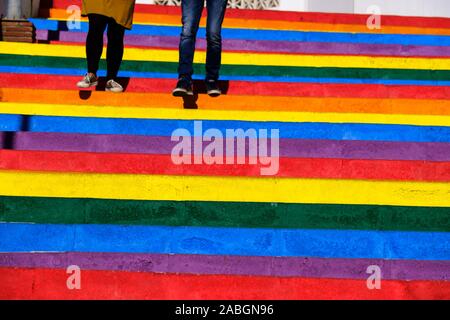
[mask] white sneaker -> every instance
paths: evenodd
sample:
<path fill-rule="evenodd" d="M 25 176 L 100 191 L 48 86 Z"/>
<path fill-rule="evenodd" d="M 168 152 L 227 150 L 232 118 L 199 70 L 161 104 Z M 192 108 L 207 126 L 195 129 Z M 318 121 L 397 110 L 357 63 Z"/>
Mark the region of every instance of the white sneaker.
<path fill-rule="evenodd" d="M 98 85 L 98 78 L 94 75 L 90 74 L 86 74 L 82 80 L 77 83 L 77 87 L 82 88 L 87 88 Z"/>
<path fill-rule="evenodd" d="M 106 84 L 105 90 L 110 92 L 119 93 L 123 92 L 124 89 L 123 88 L 120 84 L 113 80 L 108 80 Z"/>

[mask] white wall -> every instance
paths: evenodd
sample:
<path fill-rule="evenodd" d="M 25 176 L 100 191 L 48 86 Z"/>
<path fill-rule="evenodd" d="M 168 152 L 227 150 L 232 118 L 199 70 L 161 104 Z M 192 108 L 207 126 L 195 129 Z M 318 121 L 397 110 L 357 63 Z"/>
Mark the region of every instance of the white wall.
<path fill-rule="evenodd" d="M 280 0 L 280 7 L 276 9 L 287 11 L 307 11 L 307 6 L 308 0 L 298 0 L 286 1 Z"/>
<path fill-rule="evenodd" d="M 318 12 L 354 12 L 354 0 L 334 0 L 329 1 L 313 0 L 309 0 L 307 4 L 307 11 Z M 295 0 L 292 0 L 288 2 L 295 2 Z"/>
<path fill-rule="evenodd" d="M 381 14 L 415 16 L 425 16 L 450 17 L 450 0 L 280 0 L 280 10 L 304 11 L 327 12 L 358 13 L 367 13 L 367 8 L 373 5 L 379 6 Z"/>
<path fill-rule="evenodd" d="M 415 16 L 433 16 L 450 17 L 450 0 L 398 0 L 394 1 L 384 0 L 355 0 L 355 13 L 366 13 L 368 7 L 372 5 L 376 5 L 380 7 L 382 14 Z"/>
<path fill-rule="evenodd" d="M 5 17 L 9 19 L 22 19 L 27 18 L 33 16 L 37 16 L 39 8 L 40 0 L 0 0 L 0 17 Z"/>

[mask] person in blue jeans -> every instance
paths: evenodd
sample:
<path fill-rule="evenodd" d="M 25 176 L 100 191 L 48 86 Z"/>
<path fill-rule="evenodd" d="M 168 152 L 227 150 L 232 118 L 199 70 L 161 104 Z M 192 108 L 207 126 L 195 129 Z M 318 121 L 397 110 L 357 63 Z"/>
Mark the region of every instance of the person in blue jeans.
<path fill-rule="evenodd" d="M 204 5 L 204 0 L 182 0 L 182 24 L 183 24 L 179 47 L 179 64 L 178 71 L 179 77 L 177 85 L 171 94 L 182 97 L 193 95 L 192 83 L 193 67 L 193 61 L 195 49 L 196 36 L 198 31 Z M 207 14 L 206 36 L 207 40 L 206 75 L 205 83 L 208 95 L 213 96 L 219 96 L 221 91 L 217 84 L 221 62 L 222 44 L 221 31 L 227 5 L 227 0 L 206 0 Z"/>

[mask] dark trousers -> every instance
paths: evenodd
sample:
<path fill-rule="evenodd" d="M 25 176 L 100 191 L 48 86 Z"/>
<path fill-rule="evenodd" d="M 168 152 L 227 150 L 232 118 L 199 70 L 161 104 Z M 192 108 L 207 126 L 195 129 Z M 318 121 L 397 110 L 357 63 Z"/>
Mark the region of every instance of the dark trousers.
<path fill-rule="evenodd" d="M 124 49 L 124 38 L 125 28 L 122 26 L 116 23 L 114 19 L 98 14 L 88 14 L 89 22 L 89 29 L 86 42 L 86 49 L 88 72 L 96 74 L 99 68 L 99 61 L 100 61 L 103 49 L 103 37 L 106 27 L 108 27 L 107 34 L 108 41 L 107 50 L 107 80 L 114 79 L 116 78 L 122 61 Z"/>
<path fill-rule="evenodd" d="M 204 5 L 204 0 L 182 0 L 182 22 L 183 26 L 180 38 L 179 51 L 179 65 L 178 72 L 180 76 L 184 76 L 191 77 L 193 73 L 193 62 L 195 47 L 196 37 Z M 219 76 L 219 72 L 221 63 L 222 43 L 221 32 L 227 4 L 227 0 L 206 0 L 207 12 L 207 25 L 206 30 L 207 46 L 206 69 L 206 79 L 218 80 Z"/>

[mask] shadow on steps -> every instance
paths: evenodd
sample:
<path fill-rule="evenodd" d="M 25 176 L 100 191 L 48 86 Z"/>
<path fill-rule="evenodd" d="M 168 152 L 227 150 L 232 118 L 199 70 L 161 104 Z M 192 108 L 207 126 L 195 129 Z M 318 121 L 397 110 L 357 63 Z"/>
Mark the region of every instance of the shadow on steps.
<path fill-rule="evenodd" d="M 95 89 L 95 91 L 105 91 L 106 83 L 107 82 L 105 77 L 99 77 L 98 80 L 98 84 Z M 126 91 L 130 81 L 130 77 L 119 77 L 117 80 L 118 84 L 119 83 L 123 86 L 124 90 L 125 93 Z M 91 96 L 93 91 L 89 90 L 79 90 L 79 96 L 81 100 L 88 100 Z"/>
<path fill-rule="evenodd" d="M 15 149 L 15 141 L 17 132 L 15 131 L 4 131 L 6 132 L 2 132 L 2 136 L 0 142 L 2 149 L 13 150 Z M 30 116 L 28 115 L 21 115 L 21 119 L 20 132 L 22 132 L 29 131 L 30 127 Z"/>
<path fill-rule="evenodd" d="M 194 92 L 198 94 L 206 94 L 206 88 L 205 84 L 203 80 L 194 80 Z M 229 80 L 219 80 L 218 83 L 218 85 L 222 92 L 222 94 L 227 94 L 229 89 Z"/>
<path fill-rule="evenodd" d="M 204 81 L 200 80 L 194 80 L 193 82 L 194 95 L 191 97 L 183 97 L 183 108 L 188 109 L 198 109 L 197 101 L 199 94 L 206 94 L 206 87 Z M 229 89 L 229 80 L 219 80 L 219 86 L 223 94 L 227 94 Z M 106 81 L 106 77 L 99 77 L 98 84 L 94 91 L 105 91 Z M 130 77 L 120 77 L 116 80 L 123 86 L 125 93 L 130 81 Z M 79 95 L 80 99 L 84 100 L 88 100 L 92 94 L 92 90 L 80 90 Z M 174 79 L 174 86 L 176 82 Z M 169 91 L 167 94 L 171 94 Z"/>
<path fill-rule="evenodd" d="M 53 0 L 41 0 L 40 2 L 39 17 L 42 18 L 49 18 L 50 16 L 50 9 L 53 8 Z"/>

